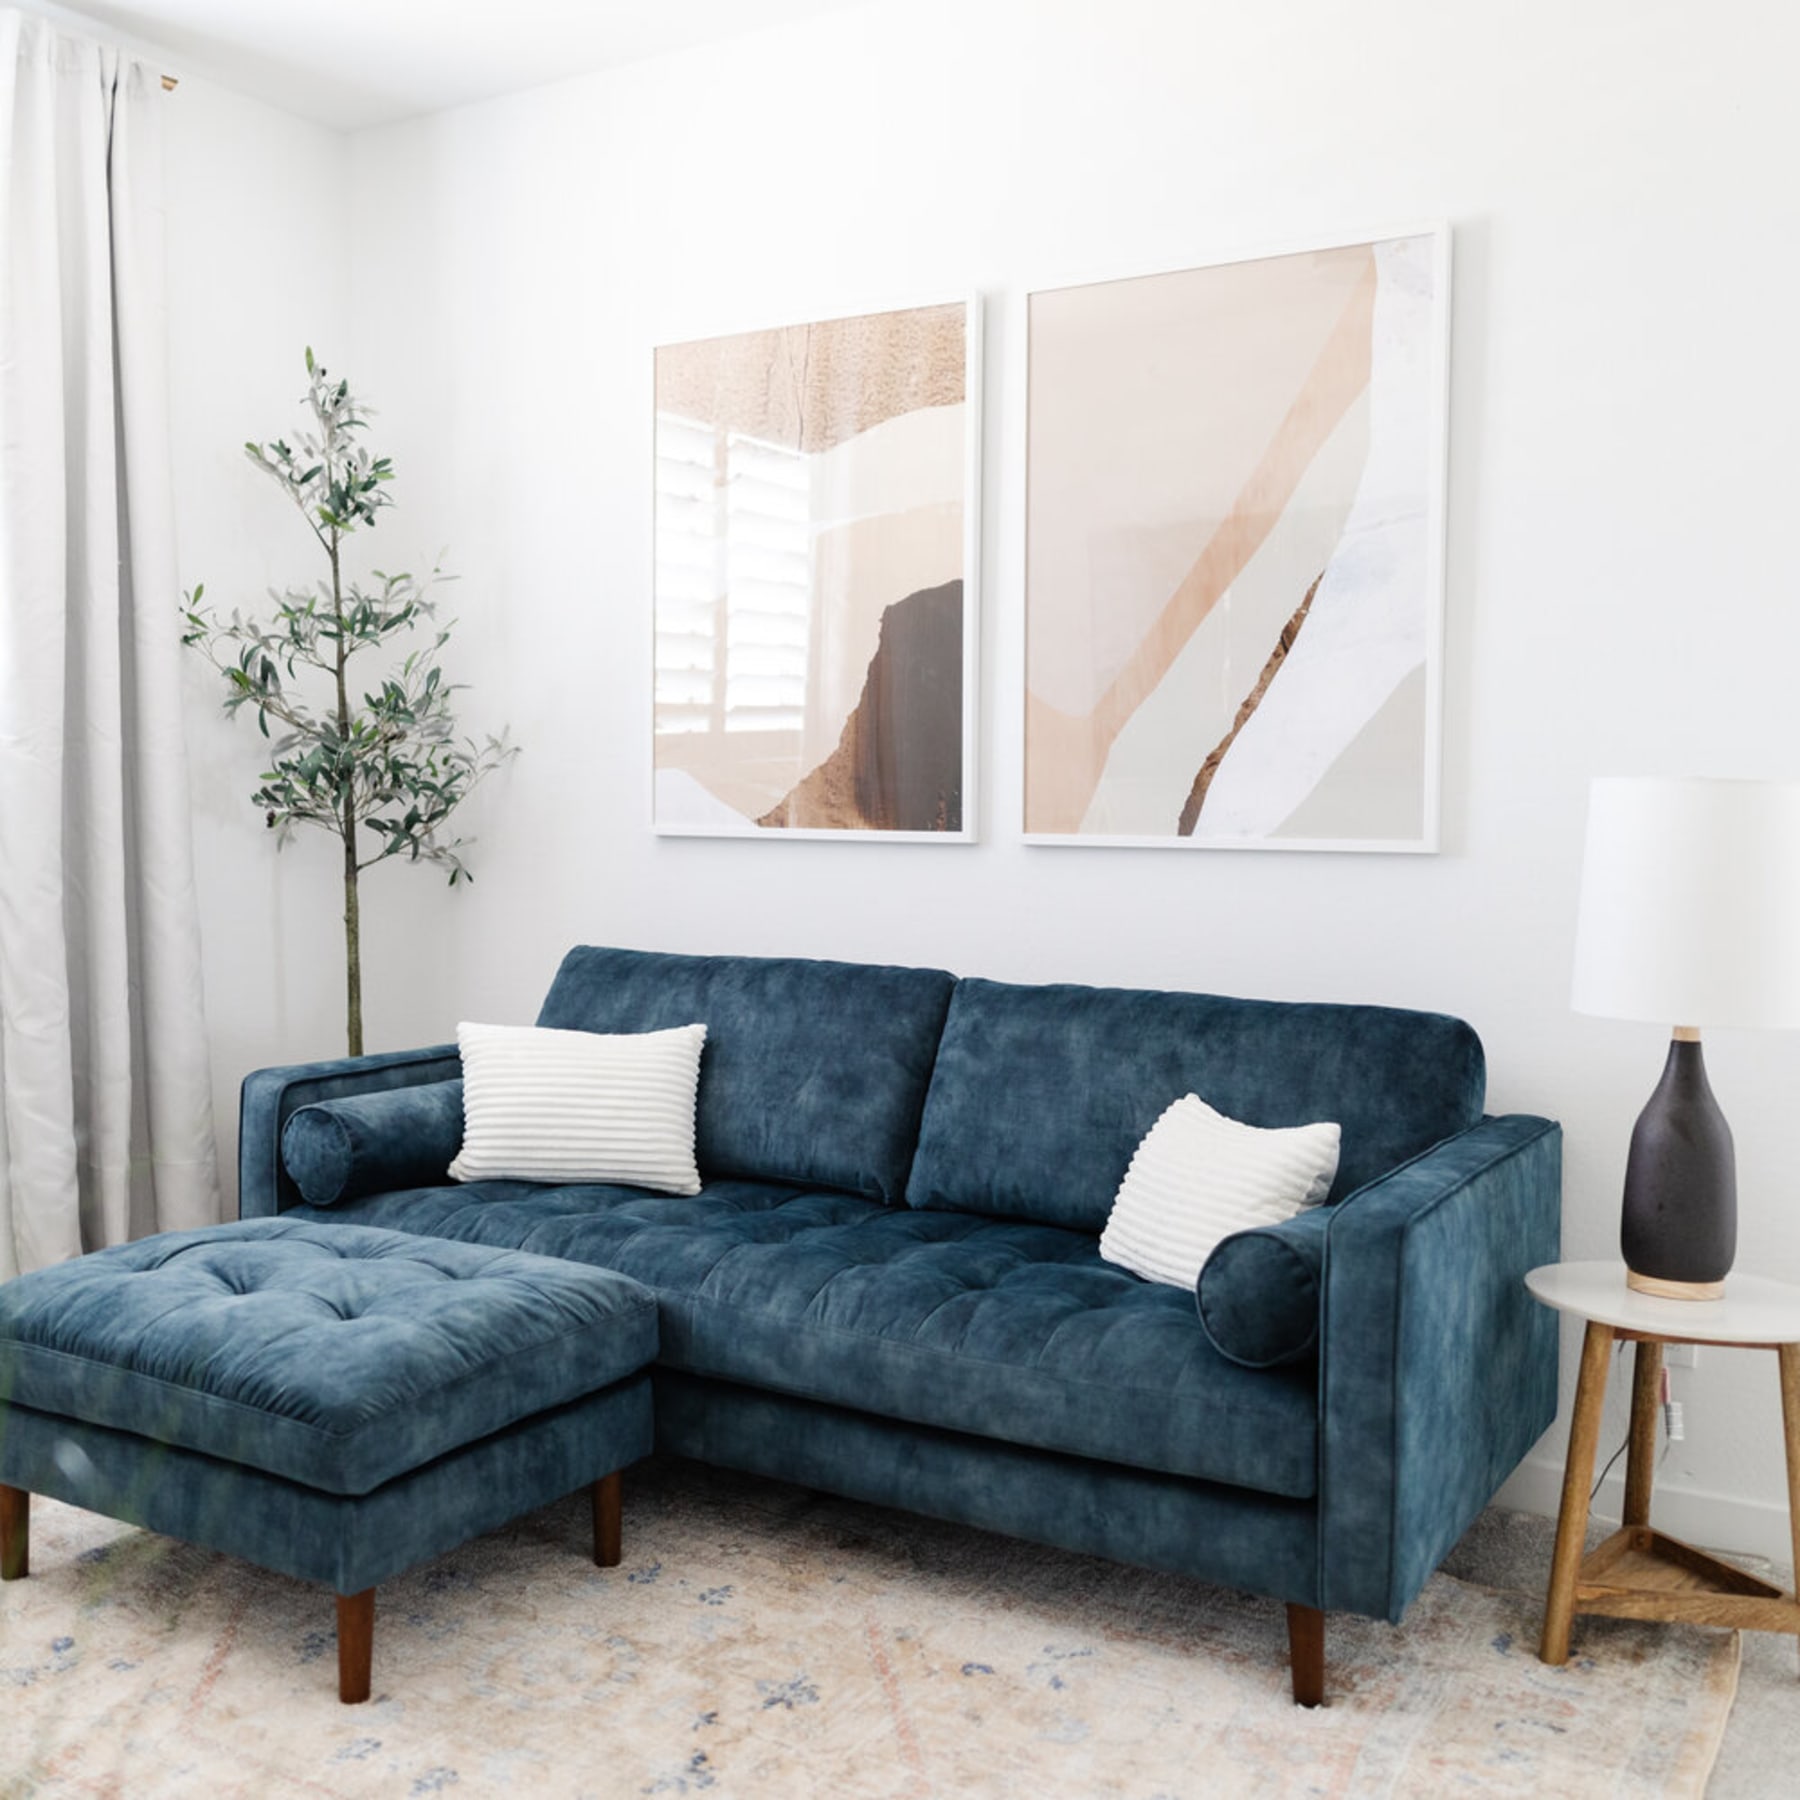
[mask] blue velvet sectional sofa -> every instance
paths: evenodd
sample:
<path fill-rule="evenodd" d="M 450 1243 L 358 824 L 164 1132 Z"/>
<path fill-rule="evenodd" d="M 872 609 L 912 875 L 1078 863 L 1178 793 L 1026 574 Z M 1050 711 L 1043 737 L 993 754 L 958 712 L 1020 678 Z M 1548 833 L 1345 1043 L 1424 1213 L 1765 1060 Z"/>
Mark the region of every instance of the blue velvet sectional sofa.
<path fill-rule="evenodd" d="M 921 969 L 577 948 L 562 963 L 537 1022 L 611 1033 L 706 1023 L 696 1134 L 703 1192 L 683 1199 L 623 1187 L 448 1181 L 462 1122 L 455 1046 L 258 1071 L 242 1088 L 241 1212 L 365 1224 L 570 1258 L 636 1277 L 660 1302 L 653 1410 L 661 1450 L 1246 1590 L 1287 1603 L 1296 1699 L 1321 1697 L 1325 1613 L 1339 1609 L 1393 1621 L 1554 1415 L 1556 1323 L 1526 1295 L 1524 1271 L 1558 1256 L 1561 1132 L 1542 1118 L 1483 1116 L 1484 1058 L 1471 1028 L 1449 1017 L 1374 1007 L 1279 1004 L 1183 993 L 1004 984 Z M 1192 1291 L 1146 1282 L 1099 1259 L 1096 1241 L 1135 1145 L 1170 1102 L 1191 1090 L 1231 1117 L 1264 1126 L 1340 1121 L 1341 1165 L 1324 1209 L 1220 1272 L 1203 1325 Z M 307 1205 L 282 1159 L 283 1128 L 298 1110 L 330 1102 L 339 1166 L 301 1171 L 320 1205 Z"/>

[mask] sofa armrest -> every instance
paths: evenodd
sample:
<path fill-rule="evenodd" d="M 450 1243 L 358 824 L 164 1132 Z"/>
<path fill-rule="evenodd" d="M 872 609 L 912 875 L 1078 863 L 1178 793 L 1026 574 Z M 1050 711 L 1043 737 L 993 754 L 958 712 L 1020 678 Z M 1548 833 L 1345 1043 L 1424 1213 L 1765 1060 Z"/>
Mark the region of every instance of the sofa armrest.
<path fill-rule="evenodd" d="M 1484 1120 L 1340 1202 L 1327 1235 L 1321 1324 L 1321 1604 L 1396 1621 L 1437 1565 L 1556 1416 L 1558 1335 L 1555 1315 L 1530 1299 L 1522 1278 L 1530 1268 L 1559 1259 L 1562 1131 L 1544 1118 L 1512 1115 Z"/>
<path fill-rule="evenodd" d="M 239 1165 L 239 1217 L 271 1216 L 301 1203 L 301 1197 L 282 1167 L 279 1142 L 288 1117 L 301 1106 L 349 1095 L 376 1092 L 458 1078 L 462 1074 L 458 1048 L 454 1043 L 419 1049 L 258 1070 L 245 1077 L 240 1096 Z"/>

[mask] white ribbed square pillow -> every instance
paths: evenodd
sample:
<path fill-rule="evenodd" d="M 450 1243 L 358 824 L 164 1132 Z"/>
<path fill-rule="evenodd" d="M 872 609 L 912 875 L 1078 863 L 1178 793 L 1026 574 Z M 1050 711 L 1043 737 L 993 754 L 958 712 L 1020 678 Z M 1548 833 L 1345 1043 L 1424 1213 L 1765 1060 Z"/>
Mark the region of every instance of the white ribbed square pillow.
<path fill-rule="evenodd" d="M 695 1154 L 697 1083 L 707 1026 L 699 1024 L 639 1034 L 602 1034 L 583 1031 L 461 1023 L 457 1028 L 464 1080 L 464 1135 L 461 1149 L 448 1170 L 454 1180 L 514 1179 L 541 1182 L 609 1182 L 689 1195 L 701 1190 Z"/>
<path fill-rule="evenodd" d="M 1213 1248 L 1224 1238 L 1242 1230 L 1278 1223 L 1323 1200 L 1336 1176 L 1341 1126 L 1325 1122 L 1290 1128 L 1259 1128 L 1231 1120 L 1191 1093 L 1171 1104 L 1138 1144 L 1098 1244 L 1102 1257 L 1150 1280 L 1192 1288 Z"/>

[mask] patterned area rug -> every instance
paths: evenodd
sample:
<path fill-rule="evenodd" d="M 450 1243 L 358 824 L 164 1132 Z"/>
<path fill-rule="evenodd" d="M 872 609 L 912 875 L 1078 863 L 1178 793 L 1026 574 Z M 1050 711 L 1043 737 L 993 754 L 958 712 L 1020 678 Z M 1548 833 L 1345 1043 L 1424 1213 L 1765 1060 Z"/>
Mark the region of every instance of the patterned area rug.
<path fill-rule="evenodd" d="M 1282 1608 L 1203 1586 L 682 1464 L 657 1462 L 627 1475 L 623 1567 L 592 1567 L 585 1496 L 545 1509 L 378 1592 L 373 1701 L 355 1708 L 336 1703 L 332 1601 L 325 1592 L 43 1500 L 33 1501 L 32 1577 L 0 1589 L 0 1794 L 156 1796 L 688 1795 L 895 1800 L 958 1796 L 1183 1796 L 1700 1795 L 1736 1689 L 1737 1637 L 1693 1628 L 1580 1621 L 1578 1656 L 1558 1671 L 1535 1660 L 1538 1600 L 1435 1577 L 1400 1628 L 1334 1616 L 1328 1634 L 1329 1707 L 1307 1714 L 1289 1703 Z"/>

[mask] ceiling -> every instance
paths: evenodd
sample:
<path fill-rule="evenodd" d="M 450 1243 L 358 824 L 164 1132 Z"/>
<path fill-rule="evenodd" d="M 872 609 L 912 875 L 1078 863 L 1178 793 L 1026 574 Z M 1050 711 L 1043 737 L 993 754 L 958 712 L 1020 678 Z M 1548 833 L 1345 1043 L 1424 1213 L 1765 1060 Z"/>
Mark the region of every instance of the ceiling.
<path fill-rule="evenodd" d="M 41 4 L 35 9 L 77 24 L 82 20 L 170 57 L 170 73 L 206 76 L 340 131 L 375 126 L 726 38 L 846 6 L 855 0 L 74 0 L 71 7 Z"/>

